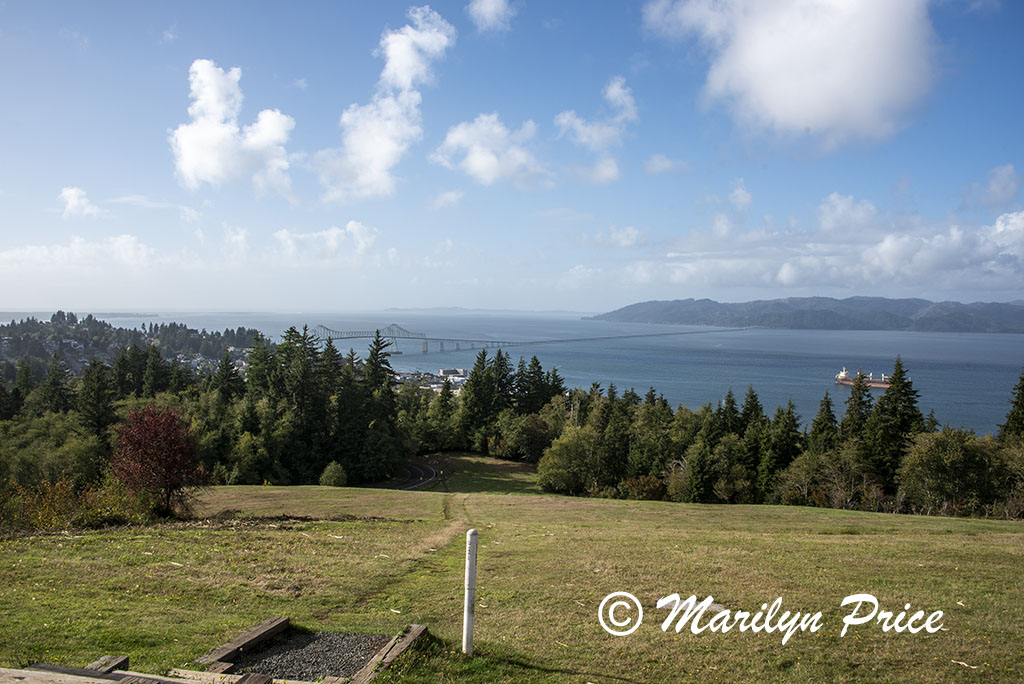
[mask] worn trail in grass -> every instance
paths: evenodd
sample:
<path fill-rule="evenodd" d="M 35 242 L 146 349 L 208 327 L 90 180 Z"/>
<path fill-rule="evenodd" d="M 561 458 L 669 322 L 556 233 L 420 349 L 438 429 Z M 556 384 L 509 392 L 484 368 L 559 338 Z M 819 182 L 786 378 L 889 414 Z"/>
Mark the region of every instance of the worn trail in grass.
<path fill-rule="evenodd" d="M 719 506 L 508 495 L 536 488 L 527 471 L 511 474 L 512 484 L 498 485 L 505 463 L 447 456 L 449 492 L 257 487 L 216 488 L 205 495 L 202 514 L 232 511 L 236 519 L 2 541 L 0 579 L 0 665 L 13 666 L 44 659 L 77 666 L 106 653 L 130 653 L 135 667 L 155 672 L 182 665 L 271 613 L 289 615 L 302 628 L 393 633 L 409 622 L 425 622 L 436 637 L 396 663 L 390 681 L 568 682 L 725 681 L 1018 681 L 1024 672 L 1024 611 L 1019 600 L 1024 588 L 1024 529 L 1017 523 L 900 516 L 785 507 Z M 661 632 L 657 598 L 674 593 L 713 597 L 728 608 L 752 611 L 780 596 L 785 610 L 823 613 L 824 627 L 816 634 L 798 633 L 784 646 L 778 634 Z M 860 592 L 874 594 L 885 609 L 944 610 L 944 632 L 900 635 L 864 624 L 840 638 L 842 597 Z M 472 526 L 480 531 L 476 659 L 455 654 L 461 633 L 464 531 Z M 598 626 L 597 606 L 612 591 L 630 591 L 640 599 L 647 614 L 643 625 L 629 637 L 613 638 Z"/>

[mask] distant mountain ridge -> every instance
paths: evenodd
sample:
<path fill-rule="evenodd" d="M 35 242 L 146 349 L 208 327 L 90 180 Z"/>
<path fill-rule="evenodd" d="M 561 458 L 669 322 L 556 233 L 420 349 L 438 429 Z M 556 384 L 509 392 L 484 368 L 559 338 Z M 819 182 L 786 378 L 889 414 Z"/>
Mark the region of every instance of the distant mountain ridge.
<path fill-rule="evenodd" d="M 808 297 L 753 301 L 742 303 L 721 303 L 708 299 L 665 300 L 641 302 L 589 318 L 595 320 L 647 323 L 793 329 L 837 330 L 875 330 L 945 332 L 1024 333 L 1024 306 L 1020 303 L 984 303 L 934 302 L 923 299 L 891 299 L 880 297 L 853 297 L 845 299 L 822 297 Z"/>

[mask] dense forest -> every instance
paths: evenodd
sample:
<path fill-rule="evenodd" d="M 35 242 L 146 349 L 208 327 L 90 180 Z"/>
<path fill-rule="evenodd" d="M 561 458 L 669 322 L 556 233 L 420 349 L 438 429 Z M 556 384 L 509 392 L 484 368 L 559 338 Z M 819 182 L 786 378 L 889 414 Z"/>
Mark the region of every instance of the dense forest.
<path fill-rule="evenodd" d="M 18 362 L 25 364 L 35 379 L 40 380 L 46 374 L 48 360 L 55 353 L 76 373 L 80 373 L 92 358 L 98 358 L 110 364 L 121 350 L 132 346 L 143 347 L 155 345 L 164 359 L 175 360 L 181 355 L 183 362 L 195 369 L 206 369 L 215 364 L 229 348 L 237 350 L 233 358 L 240 358 L 242 350 L 250 346 L 260 331 L 241 327 L 235 330 L 214 331 L 196 330 L 176 322 L 142 325 L 137 328 L 121 328 L 89 315 L 80 318 L 73 312 L 56 311 L 47 322 L 31 317 L 0 325 L 0 378 L 13 383 L 18 371 Z"/>
<path fill-rule="evenodd" d="M 61 496 L 120 501 L 115 476 L 128 444 L 148 441 L 130 429 L 134 422 L 160 419 L 141 410 L 166 412 L 182 425 L 177 441 L 206 484 L 367 484 L 397 475 L 406 459 L 421 453 L 464 449 L 536 464 L 541 485 L 548 491 L 572 495 L 720 503 L 777 503 L 883 511 L 1021 517 L 1024 513 L 1024 373 L 1013 392 L 1011 408 L 997 435 L 980 437 L 969 431 L 941 426 L 918 410 L 918 394 L 897 357 L 889 387 L 876 399 L 859 376 L 841 410 L 827 393 L 807 428 L 791 403 L 767 414 L 753 387 L 740 402 L 731 390 L 719 402 L 694 409 L 671 405 L 652 388 L 643 395 L 598 385 L 567 390 L 556 369 L 545 370 L 536 357 L 514 364 L 508 353 L 481 351 L 459 394 L 446 382 L 440 391 L 396 382 L 386 342 L 378 333 L 363 358 L 292 327 L 275 346 L 258 334 L 245 353 L 248 363 L 243 376 L 227 350 L 212 373 L 197 373 L 164 359 L 157 345 L 121 347 L 109 364 L 96 357 L 76 377 L 56 352 L 40 380 L 20 361 L 14 380 L 0 383 L 0 519 L 14 517 L 25 502 Z"/>

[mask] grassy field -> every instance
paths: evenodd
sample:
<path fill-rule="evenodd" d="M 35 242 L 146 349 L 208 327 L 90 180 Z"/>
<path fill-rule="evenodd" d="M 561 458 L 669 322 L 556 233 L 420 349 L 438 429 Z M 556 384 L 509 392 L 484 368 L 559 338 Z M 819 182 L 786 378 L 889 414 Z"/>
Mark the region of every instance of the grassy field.
<path fill-rule="evenodd" d="M 318 630 L 394 633 L 412 621 L 429 625 L 432 636 L 396 663 L 385 682 L 640 682 L 697 681 L 874 682 L 1021 681 L 1024 674 L 1024 528 L 1019 523 L 902 516 L 787 507 L 716 506 L 539 496 L 529 469 L 475 456 L 446 456 L 445 481 L 429 491 L 253 487 L 215 488 L 204 496 L 197 522 L 0 541 L 0 667 L 44 661 L 80 666 L 103 654 L 131 654 L 133 669 L 156 672 L 189 665 L 208 650 L 269 615 L 289 615 L 299 627 Z M 753 611 L 781 596 L 784 609 L 824 614 L 818 633 L 798 633 L 784 646 L 779 634 L 661 632 L 657 598 L 675 593 L 713 597 L 728 608 Z M 944 630 L 934 634 L 885 633 L 876 625 L 855 626 L 842 638 L 842 598 L 853 593 L 873 593 L 884 609 L 944 610 Z M 460 655 L 464 534 L 470 526 L 480 531 L 476 658 Z M 630 591 L 643 602 L 645 623 L 629 637 L 605 634 L 597 620 L 598 604 L 612 591 Z"/>

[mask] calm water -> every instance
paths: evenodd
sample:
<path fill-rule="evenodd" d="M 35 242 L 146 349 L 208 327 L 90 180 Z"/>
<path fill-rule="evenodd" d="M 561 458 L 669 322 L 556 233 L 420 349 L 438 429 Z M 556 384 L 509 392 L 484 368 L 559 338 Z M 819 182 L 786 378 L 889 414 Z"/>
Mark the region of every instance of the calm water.
<path fill-rule="evenodd" d="M 290 326 L 322 324 L 338 330 L 373 329 L 393 322 L 429 336 L 518 341 L 686 330 L 696 334 L 516 347 L 509 348 L 514 360 L 536 354 L 546 369 L 555 365 L 570 387 L 613 382 L 621 391 L 633 386 L 641 395 L 652 385 L 674 405 L 681 403 L 693 408 L 719 400 L 730 387 L 741 401 L 747 386 L 753 384 L 768 412 L 792 398 L 805 422 L 810 422 L 825 391 L 831 392 L 839 414 L 850 389 L 834 384 L 834 375 L 843 367 L 878 374 L 891 372 L 894 359 L 900 354 L 919 394 L 923 413 L 933 409 L 940 422 L 971 428 L 980 433 L 994 432 L 1005 417 L 1013 388 L 1024 364 L 1024 335 L 836 331 L 802 331 L 755 329 L 734 331 L 705 328 L 584 321 L 571 314 L 436 314 L 389 311 L 357 314 L 172 313 L 142 317 L 103 316 L 114 325 L 133 327 L 142 323 L 178 321 L 197 328 L 255 327 L 274 339 Z M 403 354 L 392 358 L 395 369 L 436 371 L 442 367 L 471 368 L 477 350 L 422 353 L 422 344 L 411 340 L 398 343 Z M 365 353 L 367 341 L 338 341 L 338 348 Z"/>

